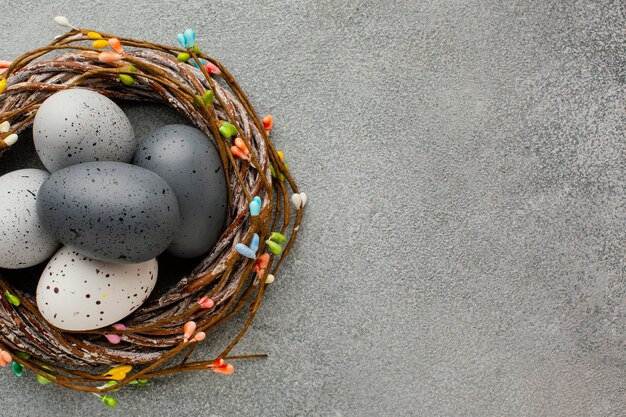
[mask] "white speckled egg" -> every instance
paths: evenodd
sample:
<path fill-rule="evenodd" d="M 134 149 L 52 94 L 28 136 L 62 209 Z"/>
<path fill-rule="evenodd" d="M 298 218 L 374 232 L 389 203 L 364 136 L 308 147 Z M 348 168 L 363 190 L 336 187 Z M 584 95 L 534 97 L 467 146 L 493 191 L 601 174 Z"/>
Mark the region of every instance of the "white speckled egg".
<path fill-rule="evenodd" d="M 114 264 L 94 260 L 81 254 L 70 247 L 63 246 L 53 257 L 44 270 L 37 287 L 37 305 L 44 318 L 52 325 L 63 330 L 80 331 L 98 329 L 118 322 L 129 315 L 143 304 L 155 287 L 158 271 L 158 265 L 156 259 L 137 264 Z"/>
<path fill-rule="evenodd" d="M 43 228 L 37 215 L 36 204 L 37 194 L 42 184 L 50 175 L 46 171 L 35 169 L 22 169 L 3 175 L 0 180 L 0 267 L 4 268 L 17 269 L 25 268 L 39 264 L 49 258 L 60 245 L 54 236 Z"/>
<path fill-rule="evenodd" d="M 39 108 L 35 117 L 33 127 L 33 137 L 36 150 L 45 167 L 51 172 L 79 163 L 95 161 L 111 161 L 130 162 L 136 149 L 137 145 L 132 126 L 121 108 L 106 96 L 87 89 L 70 89 L 58 92 L 46 99 Z"/>

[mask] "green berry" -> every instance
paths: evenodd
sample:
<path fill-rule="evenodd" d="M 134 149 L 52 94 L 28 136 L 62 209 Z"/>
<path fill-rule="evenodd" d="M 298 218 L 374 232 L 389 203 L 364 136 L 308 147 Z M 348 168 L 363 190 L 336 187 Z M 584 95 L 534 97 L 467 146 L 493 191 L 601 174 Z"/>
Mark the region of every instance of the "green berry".
<path fill-rule="evenodd" d="M 41 375 L 39 375 L 37 376 L 37 380 L 40 384 L 44 385 L 48 385 L 47 384 L 51 383 L 51 381 L 45 377 Z"/>
<path fill-rule="evenodd" d="M 18 351 L 14 352 L 14 355 L 19 358 L 24 360 L 28 360 L 30 357 L 31 356 L 27 353 L 21 351 Z"/>
<path fill-rule="evenodd" d="M 14 361 L 12 365 L 12 369 L 15 375 L 19 377 L 20 376 L 21 376 L 23 372 L 23 368 L 21 364 L 17 362 Z"/>
<path fill-rule="evenodd" d="M 286 242 L 287 241 L 286 237 L 282 234 L 277 232 L 273 232 L 270 236 L 269 238 L 270 240 L 279 244 L 282 244 Z"/>
<path fill-rule="evenodd" d="M 115 381 L 109 381 L 102 387 L 107 388 L 118 385 L 119 384 Z M 120 390 L 122 388 L 116 388 L 114 389 L 113 389 L 109 392 L 116 392 Z"/>
<path fill-rule="evenodd" d="M 271 240 L 266 240 L 266 242 L 265 242 L 268 247 L 270 251 L 276 255 L 280 255 L 281 254 L 283 250 L 281 246 L 277 243 Z"/>
<path fill-rule="evenodd" d="M 211 90 L 207 90 L 204 94 L 202 98 L 205 105 L 208 106 L 211 104 L 214 98 L 214 92 Z"/>
<path fill-rule="evenodd" d="M 204 105 L 204 101 L 202 97 L 198 95 L 194 95 L 193 100 L 193 104 L 198 108 L 202 108 Z"/>
<path fill-rule="evenodd" d="M 19 298 L 11 293 L 7 290 L 5 293 L 5 297 L 9 303 L 16 307 L 18 307 L 21 303 Z"/>
<path fill-rule="evenodd" d="M 238 135 L 238 131 L 236 127 L 230 123 L 224 121 L 221 125 L 220 124 L 219 130 L 222 136 L 227 139 Z"/>
<path fill-rule="evenodd" d="M 127 74 L 119 74 L 119 77 L 122 83 L 128 86 L 132 86 L 134 83 L 134 78 L 131 76 Z"/>
<path fill-rule="evenodd" d="M 113 397 L 106 395 L 101 398 L 101 400 L 102 402 L 109 407 L 111 407 L 112 408 L 117 406 L 117 400 Z"/>

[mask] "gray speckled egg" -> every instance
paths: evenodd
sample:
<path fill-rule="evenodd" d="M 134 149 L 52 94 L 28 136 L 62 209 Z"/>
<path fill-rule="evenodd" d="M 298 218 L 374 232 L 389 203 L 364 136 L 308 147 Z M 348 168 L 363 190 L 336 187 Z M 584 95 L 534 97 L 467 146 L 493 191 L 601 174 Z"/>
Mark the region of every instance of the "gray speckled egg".
<path fill-rule="evenodd" d="M 44 318 L 53 325 L 64 330 L 83 331 L 101 328 L 118 322 L 141 306 L 151 293 L 156 283 L 158 270 L 156 258 L 137 264 L 112 264 L 91 259 L 66 246 L 55 254 L 43 271 L 37 287 L 37 305 Z"/>
<path fill-rule="evenodd" d="M 39 108 L 34 119 L 33 130 L 33 137 L 36 150 L 45 167 L 51 172 L 79 163 L 95 161 L 113 161 L 130 162 L 136 149 L 137 144 L 131 124 L 121 108 L 105 96 L 87 89 L 70 89 L 58 92 L 46 99 Z"/>
<path fill-rule="evenodd" d="M 227 204 L 227 190 L 222 165 L 217 150 L 204 133 L 194 127 L 183 125 L 167 125 L 155 131 L 142 141 L 133 160 L 135 164 L 155 172 L 169 183 L 176 194 L 179 204 L 181 219 L 180 228 L 168 250 L 173 255 L 187 258 L 202 255 L 213 247 L 220 235 L 225 220 Z"/>
<path fill-rule="evenodd" d="M 169 246 L 179 226 L 179 211 L 175 194 L 167 183 L 156 174 L 143 168 L 118 162 L 91 162 L 68 167 L 54 173 L 44 182 L 39 191 L 37 201 L 37 209 L 42 225 L 63 243 L 78 250 L 91 258 L 114 263 L 137 263 L 146 261 L 157 256 Z"/>
<path fill-rule="evenodd" d="M 0 268 L 21 269 L 36 265 L 48 259 L 60 245 L 59 241 L 49 232 L 43 228 L 37 215 L 36 201 L 38 192 L 41 186 L 51 174 L 42 170 L 34 169 L 22 169 L 5 174 L 0 179 Z"/>

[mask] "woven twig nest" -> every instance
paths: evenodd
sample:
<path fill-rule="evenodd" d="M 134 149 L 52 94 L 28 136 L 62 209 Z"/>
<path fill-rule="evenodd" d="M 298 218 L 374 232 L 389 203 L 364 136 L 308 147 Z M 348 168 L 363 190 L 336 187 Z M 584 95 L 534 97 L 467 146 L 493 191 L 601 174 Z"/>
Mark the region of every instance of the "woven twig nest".
<path fill-rule="evenodd" d="M 232 76 L 219 62 L 190 45 L 186 49 L 149 43 L 83 29 L 74 28 L 46 46 L 29 52 L 15 59 L 0 76 L 0 123 L 9 121 L 11 130 L 0 134 L 0 155 L 9 149 L 20 132 L 30 127 L 40 104 L 53 93 L 68 88 L 87 88 L 114 99 L 161 102 L 171 106 L 211 138 L 219 152 L 228 186 L 229 209 L 223 234 L 205 259 L 190 273 L 157 299 L 150 301 L 124 320 L 126 330 L 108 328 L 85 332 L 67 332 L 54 328 L 44 320 L 37 308 L 34 296 L 14 287 L 0 276 L 0 286 L 3 296 L 0 305 L 0 349 L 20 366 L 34 371 L 40 379 L 78 390 L 103 393 L 126 384 L 178 372 L 206 369 L 228 373 L 233 370 L 224 361 L 263 355 L 228 356 L 249 327 L 260 305 L 266 287 L 294 243 L 302 216 L 306 196 L 301 194 L 269 138 L 268 120 L 261 121 L 244 93 Z M 241 310 L 246 310 L 249 316 L 243 328 L 217 358 L 190 362 L 188 358 L 201 336 Z M 255 259 L 242 256 L 236 249 L 237 244 L 248 244 L 256 232 L 261 243 Z M 266 246 L 278 246 L 271 242 L 265 246 L 274 231 L 287 236 L 282 249 L 269 252 Z M 249 156 L 231 148 L 235 136 L 241 138 L 249 150 Z M 251 215 L 251 203 L 256 195 L 261 199 L 261 208 L 259 215 Z M 110 344 L 104 334 L 121 336 L 120 344 Z M 117 52 L 99 49 L 103 42 L 111 45 Z M 103 386 L 103 381 L 117 380 L 116 386 Z M 184 324 L 189 340 L 185 342 Z"/>

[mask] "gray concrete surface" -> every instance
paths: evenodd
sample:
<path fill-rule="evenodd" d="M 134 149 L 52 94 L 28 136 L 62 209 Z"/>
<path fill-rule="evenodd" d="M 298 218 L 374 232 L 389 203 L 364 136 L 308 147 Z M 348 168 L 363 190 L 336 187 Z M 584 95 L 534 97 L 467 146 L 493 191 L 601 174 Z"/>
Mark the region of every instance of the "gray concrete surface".
<path fill-rule="evenodd" d="M 160 380 L 143 389 L 127 389 L 117 395 L 121 404 L 116 411 L 107 410 L 93 397 L 39 384 L 31 377 L 16 378 L 9 369 L 0 372 L 1 416 L 58 416 L 114 415 L 135 416 L 621 416 L 625 415 L 624 195 L 625 5 L 620 1 L 502 1 L 498 0 L 384 1 L 227 1 L 193 2 L 107 1 L 75 2 L 63 0 L 40 5 L 17 1 L 4 6 L 0 58 L 9 58 L 43 43 L 59 32 L 51 16 L 65 14 L 77 25 L 169 43 L 182 28 L 196 28 L 201 46 L 231 68 L 261 113 L 272 112 L 276 121 L 274 137 L 310 202 L 300 240 L 269 294 L 254 325 L 237 352 L 269 352 L 270 359 L 240 363 L 233 378 L 201 373 Z M 178 118 L 160 108 L 129 106 L 132 119 L 143 132 Z M 230 323 L 210 337 L 220 346 L 239 324 Z M 203 354 L 217 349 L 206 345 Z"/>

